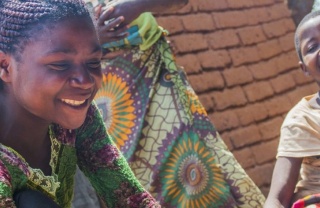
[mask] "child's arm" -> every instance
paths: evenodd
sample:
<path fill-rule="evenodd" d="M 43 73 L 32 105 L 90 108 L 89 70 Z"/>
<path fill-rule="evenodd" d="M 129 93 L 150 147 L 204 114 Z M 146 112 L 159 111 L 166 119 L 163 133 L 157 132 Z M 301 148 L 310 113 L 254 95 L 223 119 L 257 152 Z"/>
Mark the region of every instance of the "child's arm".
<path fill-rule="evenodd" d="M 279 157 L 276 162 L 275 167 L 273 172 L 272 181 L 269 194 L 267 198 L 266 202 L 264 206 L 266 208 L 289 208 L 292 202 L 292 198 L 297 181 L 300 173 L 300 169 L 302 161 L 302 158 L 295 158 Z"/>

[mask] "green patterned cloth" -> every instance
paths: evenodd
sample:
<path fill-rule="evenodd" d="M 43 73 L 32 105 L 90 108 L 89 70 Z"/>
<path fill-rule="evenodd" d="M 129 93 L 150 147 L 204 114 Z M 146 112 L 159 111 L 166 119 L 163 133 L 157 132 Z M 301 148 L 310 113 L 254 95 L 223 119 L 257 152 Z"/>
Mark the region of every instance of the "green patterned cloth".
<path fill-rule="evenodd" d="M 52 169 L 52 175 L 46 177 L 41 170 L 30 167 L 21 155 L 9 147 L 0 144 L 0 207 L 15 207 L 12 197 L 15 192 L 27 188 L 37 190 L 49 196 L 60 206 L 64 208 L 70 207 L 73 194 L 74 176 L 77 164 L 89 179 L 98 194 L 108 207 L 158 207 L 154 199 L 147 193 L 136 179 L 129 167 L 125 159 L 118 150 L 106 132 L 101 116 L 94 104 L 90 106 L 85 122 L 79 129 L 71 131 L 62 128 L 58 125 L 52 125 L 49 130 L 51 139 L 51 156 L 50 165 Z"/>

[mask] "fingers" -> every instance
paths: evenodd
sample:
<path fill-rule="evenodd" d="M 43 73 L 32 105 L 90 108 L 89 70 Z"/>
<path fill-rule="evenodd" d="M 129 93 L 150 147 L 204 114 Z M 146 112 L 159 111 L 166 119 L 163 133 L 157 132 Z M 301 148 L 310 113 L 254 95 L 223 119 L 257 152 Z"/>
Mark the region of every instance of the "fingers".
<path fill-rule="evenodd" d="M 106 43 L 120 40 L 126 38 L 128 35 L 128 33 L 122 29 L 120 30 L 109 31 L 103 32 L 99 32 L 100 39 L 100 43 L 102 44 Z"/>
<path fill-rule="evenodd" d="M 94 8 L 94 15 L 96 20 L 98 20 L 101 14 L 102 9 L 102 5 L 100 3 L 98 6 Z"/>
<path fill-rule="evenodd" d="M 97 24 L 98 22 L 98 26 L 102 26 L 105 25 L 105 21 L 108 21 L 110 16 L 114 10 L 114 7 L 109 7 L 101 13 L 102 9 L 102 6 L 100 9 L 100 13 L 99 18 Z"/>
<path fill-rule="evenodd" d="M 128 32 L 127 31 L 128 27 L 125 25 L 123 26 L 124 17 L 122 16 L 111 18 L 114 10 L 114 7 L 110 7 L 105 10 L 103 12 L 101 8 L 97 8 L 97 10 L 96 14 L 99 14 L 98 23 L 97 21 L 98 27 L 98 31 L 100 39 L 100 43 L 102 44 L 104 43 L 111 42 L 126 38 L 128 36 Z"/>

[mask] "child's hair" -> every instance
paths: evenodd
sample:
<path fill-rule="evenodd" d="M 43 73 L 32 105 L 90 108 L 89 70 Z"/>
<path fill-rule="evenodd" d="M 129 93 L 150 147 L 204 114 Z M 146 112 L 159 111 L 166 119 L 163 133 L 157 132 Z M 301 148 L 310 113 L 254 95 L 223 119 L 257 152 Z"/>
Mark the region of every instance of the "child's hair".
<path fill-rule="evenodd" d="M 320 15 L 320 10 L 315 11 L 311 12 L 304 17 L 301 21 L 297 27 L 294 38 L 295 46 L 296 51 L 300 60 L 300 61 L 304 62 L 303 61 L 301 50 L 300 35 L 300 30 L 303 24 L 309 20 L 316 17 Z"/>
<path fill-rule="evenodd" d="M 57 21 L 64 18 L 73 16 L 78 17 L 86 16 L 91 17 L 90 13 L 86 7 L 84 2 L 80 0 L 0 0 L 0 51 L 14 55 L 19 51 L 22 51 L 22 47 L 26 41 L 27 41 L 49 24 L 49 23 Z"/>

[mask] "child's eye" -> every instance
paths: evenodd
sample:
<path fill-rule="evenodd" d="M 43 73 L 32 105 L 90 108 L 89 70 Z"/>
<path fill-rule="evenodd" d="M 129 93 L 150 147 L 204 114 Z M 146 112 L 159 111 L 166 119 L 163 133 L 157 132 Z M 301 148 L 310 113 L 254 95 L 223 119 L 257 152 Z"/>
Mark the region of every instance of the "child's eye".
<path fill-rule="evenodd" d="M 309 45 L 307 48 L 307 53 L 309 53 L 313 52 L 317 49 L 317 45 L 315 44 L 311 44 L 313 45 Z"/>

